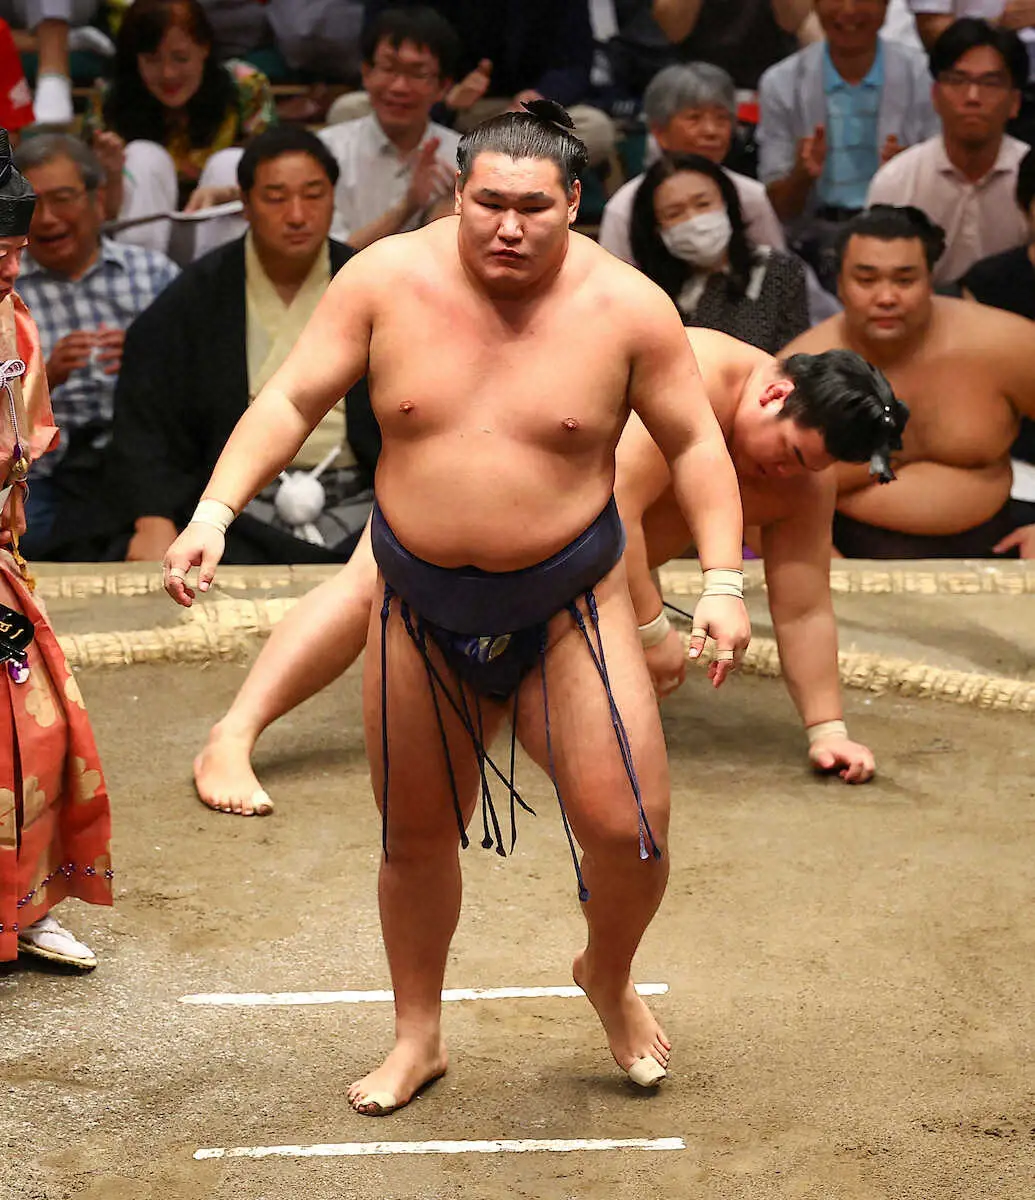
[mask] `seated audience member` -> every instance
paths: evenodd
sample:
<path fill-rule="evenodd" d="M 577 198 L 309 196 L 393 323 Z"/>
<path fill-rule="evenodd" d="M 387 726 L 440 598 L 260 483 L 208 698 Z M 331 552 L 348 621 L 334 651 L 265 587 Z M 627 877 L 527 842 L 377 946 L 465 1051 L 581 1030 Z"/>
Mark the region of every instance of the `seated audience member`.
<path fill-rule="evenodd" d="M 365 116 L 326 127 L 319 134 L 338 162 L 340 173 L 336 190 L 334 235 L 358 250 L 386 235 L 418 227 L 444 199 L 451 211 L 459 135 L 429 119 L 431 108 L 445 96 L 456 70 L 461 44 L 449 23 L 430 7 L 385 10 L 364 32 L 362 78 L 372 111 Z"/>
<path fill-rule="evenodd" d="M 799 43 L 813 39 L 808 27 L 812 0 L 739 0 L 735 5 L 697 0 L 653 0 L 653 16 L 673 44 L 681 59 L 710 62 L 722 67 L 731 74 L 738 88 L 755 90 L 766 68 L 794 53 Z"/>
<path fill-rule="evenodd" d="M 113 542 L 102 554 L 113 555 L 122 547 L 130 560 L 158 561 L 190 517 L 219 454 L 249 402 L 280 366 L 335 275 L 354 251 L 329 239 L 338 166 L 320 139 L 306 131 L 287 127 L 260 134 L 241 156 L 238 171 L 249 233 L 192 263 L 129 330 L 117 393 L 115 427 L 107 468 L 114 502 L 95 535 Z M 227 560 L 238 563 L 345 561 L 358 539 L 370 511 L 372 474 L 381 443 L 363 382 L 324 419 L 302 447 L 290 471 L 263 491 L 235 522 L 227 539 Z"/>
<path fill-rule="evenodd" d="M 1035 558 L 1035 505 L 1011 500 L 1011 445 L 1017 436 L 1021 415 L 1035 417 L 1035 326 L 1016 315 L 933 293 L 933 273 L 944 244 L 944 233 L 917 209 L 875 206 L 842 228 L 840 290 L 845 312 L 796 338 L 784 353 L 816 353 L 835 348 L 852 349 L 881 370 L 911 413 L 900 456 L 894 460 L 896 481 L 883 488 L 866 467 L 839 467 L 838 513 L 834 529 L 834 546 L 847 557 L 882 558 L 987 557 L 1001 552 Z"/>
<path fill-rule="evenodd" d="M 919 34 L 925 46 L 931 47 L 943 31 L 957 19 L 970 16 L 983 18 L 1004 28 L 1015 31 L 1024 44 L 1029 58 L 1028 84 L 1023 93 L 1019 115 L 1010 124 L 1010 133 L 1035 146 L 1035 7 L 1030 0 L 909 0 Z"/>
<path fill-rule="evenodd" d="M 99 191 L 104 172 L 90 148 L 69 134 L 46 134 L 27 139 L 18 150 L 15 162 L 38 195 L 30 229 L 29 253 L 24 258 L 18 289 L 38 325 L 55 419 L 61 434 L 61 446 L 36 464 L 26 506 L 30 527 L 25 542 L 27 555 L 45 559 L 61 530 L 54 526 L 60 509 L 97 502 L 101 453 L 111 434 L 114 396 L 127 327 L 176 277 L 177 267 L 157 251 L 116 243 L 101 235 L 103 204 Z"/>
<path fill-rule="evenodd" d="M 0 18 L 16 28 L 30 30 L 35 38 L 38 59 L 35 102 L 36 118 L 39 122 L 51 125 L 70 125 L 74 118 L 70 72 L 70 52 L 76 49 L 108 57 L 114 52 L 111 42 L 100 30 L 88 24 L 98 13 L 100 6 L 97 0 L 0 0 Z"/>
<path fill-rule="evenodd" d="M 930 136 L 936 129 L 926 60 L 920 52 L 878 36 L 887 10 L 886 0 L 817 0 L 816 13 L 826 38 L 768 69 L 760 82 L 759 172 L 776 212 L 790 226 L 792 242 L 817 270 L 823 284 L 833 290 L 837 282 L 833 248 L 838 226 L 864 207 L 868 185 L 880 166 L 904 148 Z"/>
<path fill-rule="evenodd" d="M 615 129 L 609 116 L 586 103 L 590 93 L 594 44 L 587 0 L 468 0 L 424 0 L 450 23 L 461 41 L 460 70 L 462 77 L 446 95 L 444 104 L 461 132 L 505 110 L 519 108 L 522 102 L 544 96 L 565 106 L 575 123 L 575 134 L 586 143 L 591 166 L 605 162 L 614 149 Z M 366 0 L 365 27 L 371 25 L 384 10 L 413 6 L 412 0 Z"/>
<path fill-rule="evenodd" d="M 914 205 L 946 232 L 946 252 L 934 270 L 934 284 L 953 283 L 981 259 L 1024 243 L 1028 226 L 1013 202 L 1018 166 L 1028 146 L 1005 133 L 1007 122 L 1017 113 L 1028 67 L 1027 54 L 1016 34 L 975 18 L 962 18 L 951 25 L 937 38 L 929 57 L 935 108 L 941 123 L 941 134 L 904 151 L 880 169 L 868 190 L 868 204 Z"/>
<path fill-rule="evenodd" d="M 649 129 L 662 152 L 699 155 L 721 165 L 729 153 L 736 117 L 735 91 L 732 78 L 725 70 L 707 63 L 687 63 L 665 67 L 650 82 L 644 94 L 644 113 Z M 785 244 L 783 231 L 762 184 L 736 172 L 726 172 L 738 195 L 748 237 L 753 242 L 783 249 Z M 605 206 L 598 239 L 601 245 L 626 262 L 636 265 L 629 238 L 634 200 L 643 178 L 642 173 L 619 188 Z"/>
<path fill-rule="evenodd" d="M 665 156 L 647 171 L 634 201 L 631 237 L 633 253 L 642 270 L 671 297 L 679 309 L 685 324 L 719 330 L 771 353 L 809 326 L 803 265 L 794 256 L 748 240 L 735 186 L 721 167 L 700 156 Z"/>
<path fill-rule="evenodd" d="M 964 297 L 992 307 L 1005 310 L 1035 321 L 1035 149 L 1028 151 L 1018 170 L 1016 201 L 1029 226 L 1029 240 L 1027 244 L 983 260 L 970 269 L 961 281 Z M 1019 435 L 1011 450 L 1014 478 L 1011 493 L 1014 499 L 1035 502 L 1035 421 L 1023 417 Z"/>
<path fill-rule="evenodd" d="M 112 80 L 95 91 L 87 124 L 89 130 L 118 136 L 109 166 L 108 215 L 126 221 L 183 207 L 196 187 L 208 188 L 232 185 L 237 156 L 219 154 L 267 128 L 275 119 L 268 81 L 257 69 L 241 62 L 218 62 L 213 53 L 213 32 L 199 0 L 135 0 L 124 16 L 117 38 Z M 167 221 L 127 229 L 120 238 L 165 248 L 170 235 Z M 117 150 L 123 150 L 124 166 L 119 170 Z"/>

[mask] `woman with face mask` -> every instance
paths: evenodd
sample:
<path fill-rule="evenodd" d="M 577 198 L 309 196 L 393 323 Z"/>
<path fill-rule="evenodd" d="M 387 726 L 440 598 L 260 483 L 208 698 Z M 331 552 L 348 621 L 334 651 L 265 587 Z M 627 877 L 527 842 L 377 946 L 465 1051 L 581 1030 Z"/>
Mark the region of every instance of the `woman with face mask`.
<path fill-rule="evenodd" d="M 673 298 L 686 324 L 717 329 L 774 354 L 809 326 L 804 268 L 794 256 L 767 246 L 755 246 L 748 240 L 736 190 L 721 167 L 698 155 L 665 155 L 648 170 L 635 198 L 630 231 L 633 253 L 642 270 Z"/>

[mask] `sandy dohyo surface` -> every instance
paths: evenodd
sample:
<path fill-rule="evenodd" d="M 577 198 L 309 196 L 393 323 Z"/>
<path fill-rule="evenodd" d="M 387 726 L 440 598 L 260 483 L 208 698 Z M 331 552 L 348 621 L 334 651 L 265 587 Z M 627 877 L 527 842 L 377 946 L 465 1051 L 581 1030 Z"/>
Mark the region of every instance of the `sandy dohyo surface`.
<path fill-rule="evenodd" d="M 877 750 L 880 780 L 859 790 L 808 774 L 791 706 L 780 682 L 742 678 L 716 695 L 697 676 L 664 709 L 674 777 L 671 887 L 639 957 L 638 978 L 670 985 L 654 1004 L 676 1046 L 672 1075 L 658 1095 L 636 1094 L 615 1069 L 587 1003 L 568 999 L 489 1001 L 447 1006 L 452 1070 L 405 1111 L 381 1121 L 354 1116 L 343 1098 L 349 1080 L 374 1065 L 390 1039 L 389 1005 L 213 1009 L 179 1004 L 184 993 L 387 988 L 375 903 L 378 834 L 359 733 L 359 672 L 354 672 L 266 735 L 257 763 L 278 805 L 274 818 L 246 820 L 210 813 L 192 797 L 189 759 L 243 678 L 244 663 L 86 671 L 80 676 L 109 776 L 114 808 L 118 906 L 113 912 L 68 903 L 61 914 L 99 952 L 101 967 L 82 979 L 24 963 L 0 968 L 0 1196 L 43 1200 L 271 1200 L 628 1197 L 1028 1200 L 1035 1194 L 1035 754 L 1032 716 L 854 693 L 846 697 L 853 734 Z M 465 857 L 468 897 L 446 984 L 459 987 L 564 985 L 583 932 L 567 850 L 547 785 L 526 762 L 518 777 L 541 815 L 524 819 L 511 861 L 474 848 Z M 685 1151 L 194 1161 L 197 1148 L 383 1140 L 682 1137 Z M 992 670 L 1011 656 L 994 626 L 955 639 L 946 607 L 945 655 L 976 644 Z M 1012 673 L 1031 678 L 1030 642 Z"/>

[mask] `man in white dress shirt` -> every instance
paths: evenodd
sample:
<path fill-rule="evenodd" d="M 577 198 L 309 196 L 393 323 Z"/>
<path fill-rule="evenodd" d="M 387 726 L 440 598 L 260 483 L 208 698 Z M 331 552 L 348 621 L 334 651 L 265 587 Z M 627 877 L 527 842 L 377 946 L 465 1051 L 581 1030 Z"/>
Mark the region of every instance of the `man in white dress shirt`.
<path fill-rule="evenodd" d="M 362 117 L 326 127 L 318 134 L 339 162 L 340 174 L 335 197 L 335 220 L 331 234 L 358 250 L 387 235 L 410 230 L 439 214 L 444 203 L 451 213 L 458 134 L 430 120 L 430 112 L 450 88 L 460 52 L 460 41 L 448 21 L 427 7 L 386 11 L 364 34 L 362 78 L 372 111 Z"/>
<path fill-rule="evenodd" d="M 952 283 L 962 277 L 977 261 L 1027 242 L 1028 226 L 1014 201 L 1018 167 L 1029 147 L 1005 133 L 1007 123 L 1017 115 L 1028 66 L 1026 50 L 1015 33 L 970 17 L 957 20 L 938 37 L 930 52 L 934 105 L 942 127 L 941 134 L 909 148 L 886 163 L 873 178 L 866 203 L 917 207 L 946 232 L 946 252 L 932 271 L 935 285 Z"/>

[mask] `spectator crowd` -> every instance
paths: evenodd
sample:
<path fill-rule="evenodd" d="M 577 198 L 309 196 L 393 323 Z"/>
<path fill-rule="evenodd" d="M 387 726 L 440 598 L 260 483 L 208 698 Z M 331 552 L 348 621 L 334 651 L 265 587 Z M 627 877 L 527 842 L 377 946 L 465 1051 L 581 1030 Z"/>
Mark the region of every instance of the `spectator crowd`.
<path fill-rule="evenodd" d="M 0 0 L 0 125 L 10 130 L 17 164 L 38 197 L 18 291 L 38 324 L 61 446 L 32 469 L 23 546 L 31 559 L 158 561 L 188 519 L 233 424 L 284 359 L 334 275 L 363 247 L 452 213 L 457 142 L 478 121 L 542 96 L 564 104 L 590 153 L 578 229 L 656 281 L 690 325 L 720 330 L 770 353 L 848 347 L 882 369 L 911 412 L 894 485 L 877 489 L 863 466 L 838 474 L 837 551 L 861 557 L 1035 556 L 1035 51 L 1035 7 L 1030 0 L 236 0 Z M 352 552 L 368 514 L 380 439 L 363 382 L 322 421 L 288 470 L 253 502 L 233 528 L 229 562 L 341 562 Z"/>

